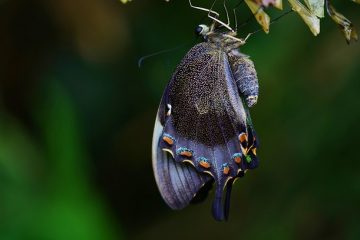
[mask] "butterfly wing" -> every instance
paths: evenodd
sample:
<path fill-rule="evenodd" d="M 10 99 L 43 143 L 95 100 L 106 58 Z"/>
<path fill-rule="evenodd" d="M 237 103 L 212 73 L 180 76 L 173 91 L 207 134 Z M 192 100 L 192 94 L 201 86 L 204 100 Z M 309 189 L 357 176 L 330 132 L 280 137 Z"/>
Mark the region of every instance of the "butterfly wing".
<path fill-rule="evenodd" d="M 161 105 L 160 106 L 155 123 L 152 148 L 153 169 L 157 185 L 162 196 L 166 203 L 173 209 L 181 209 L 189 204 L 199 190 L 204 186 L 206 182 L 210 181 L 211 177 L 205 174 L 197 172 L 191 165 L 175 162 L 171 153 L 159 147 L 159 142 L 164 131 L 163 130 L 164 127 L 162 123 L 160 110 L 166 108 Z"/>
<path fill-rule="evenodd" d="M 153 143 L 153 165 L 158 186 L 163 197 L 170 207 L 177 209 L 186 206 L 201 187 L 207 182 L 213 179 L 216 185 L 215 196 L 213 204 L 213 214 L 216 220 L 222 220 L 228 216 L 229 202 L 231 187 L 228 187 L 224 207 L 222 203 L 222 193 L 227 183 L 232 183 L 235 178 L 243 175 L 244 170 L 257 167 L 256 148 L 256 137 L 252 127 L 247 107 L 243 102 L 236 84 L 226 53 L 208 43 L 204 42 L 194 46 L 183 59 L 176 70 L 164 93 L 159 109 L 157 121 L 155 128 Z M 185 176 L 185 168 L 191 174 L 192 178 Z"/>

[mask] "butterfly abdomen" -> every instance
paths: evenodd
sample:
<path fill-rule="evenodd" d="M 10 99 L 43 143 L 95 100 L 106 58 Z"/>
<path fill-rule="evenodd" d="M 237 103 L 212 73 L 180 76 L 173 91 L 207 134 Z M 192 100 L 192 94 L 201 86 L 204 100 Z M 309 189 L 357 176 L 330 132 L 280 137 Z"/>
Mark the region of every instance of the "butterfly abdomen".
<path fill-rule="evenodd" d="M 250 59 L 250 58 L 244 55 L 239 56 L 230 56 L 229 59 L 231 61 L 231 65 L 234 77 L 235 80 L 240 92 L 244 97 L 246 103 L 248 107 L 252 107 L 257 103 L 259 87 L 258 82 L 257 73 L 255 69 L 254 63 Z"/>

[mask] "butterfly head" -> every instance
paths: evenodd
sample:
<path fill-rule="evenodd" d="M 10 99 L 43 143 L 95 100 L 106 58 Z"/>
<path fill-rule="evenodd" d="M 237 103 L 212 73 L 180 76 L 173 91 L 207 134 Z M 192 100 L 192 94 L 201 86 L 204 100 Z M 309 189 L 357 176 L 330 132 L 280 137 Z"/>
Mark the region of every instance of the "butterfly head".
<path fill-rule="evenodd" d="M 204 38 L 205 39 L 208 34 L 210 31 L 210 30 L 209 26 L 205 25 L 206 24 L 202 24 L 198 25 L 195 29 L 195 33 L 196 35 Z"/>

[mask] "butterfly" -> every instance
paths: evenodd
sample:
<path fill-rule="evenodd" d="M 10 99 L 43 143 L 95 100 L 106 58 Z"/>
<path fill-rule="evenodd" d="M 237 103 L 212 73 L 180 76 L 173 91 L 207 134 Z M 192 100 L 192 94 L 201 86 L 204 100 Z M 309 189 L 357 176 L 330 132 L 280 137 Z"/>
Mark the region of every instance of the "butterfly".
<path fill-rule="evenodd" d="M 258 79 L 254 64 L 249 57 L 239 52 L 239 47 L 245 44 L 245 40 L 236 37 L 236 32 L 223 27 L 215 22 L 210 26 L 200 25 L 195 30 L 197 34 L 203 37 L 203 41 L 192 47 L 179 64 L 164 91 L 158 110 L 155 123 L 152 146 L 152 163 L 156 182 L 162 197 L 171 209 L 182 209 L 192 202 L 204 198 L 214 184 L 215 195 L 212 205 L 212 213 L 214 218 L 219 221 L 228 219 L 229 214 L 231 190 L 235 179 L 242 177 L 248 169 L 255 169 L 258 165 L 257 150 L 259 143 L 250 117 L 249 108 L 256 104 L 258 96 Z"/>

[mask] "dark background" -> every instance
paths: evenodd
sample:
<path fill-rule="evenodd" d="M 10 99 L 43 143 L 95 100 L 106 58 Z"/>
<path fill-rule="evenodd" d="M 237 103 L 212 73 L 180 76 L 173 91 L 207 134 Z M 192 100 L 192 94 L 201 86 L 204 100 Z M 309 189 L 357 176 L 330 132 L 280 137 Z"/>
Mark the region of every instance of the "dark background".
<path fill-rule="evenodd" d="M 360 176 L 359 172 L 360 70 L 360 43 L 347 45 L 336 25 L 327 17 L 321 21 L 321 34 L 315 38 L 299 17 L 293 12 L 272 25 L 268 35 L 260 32 L 252 36 L 241 51 L 252 57 L 257 69 L 260 83 L 260 102 L 250 111 L 261 143 L 258 153 L 261 160 L 260 167 L 236 182 L 233 192 L 230 220 L 226 223 L 215 222 L 210 215 L 210 198 L 202 204 L 190 206 L 181 211 L 172 211 L 163 202 L 154 181 L 151 164 L 151 140 L 156 110 L 163 90 L 178 62 L 196 41 L 193 32 L 196 24 L 209 23 L 205 13 L 190 8 L 186 1 L 156 1 L 134 0 L 126 5 L 114 0 L 0 0 L 0 240 L 49 240 L 177 239 L 360 239 Z M 338 9 L 360 27 L 360 6 L 350 1 L 333 2 Z M 136 61 L 142 56 L 179 46 L 176 50 L 147 59 L 140 69 Z M 242 4 L 238 14 L 238 22 L 244 22 L 250 15 L 250 11 Z M 240 37 L 260 27 L 254 21 L 239 30 Z M 209 7 L 212 1 L 193 1 L 200 5 Z M 277 17 L 282 12 L 271 9 L 270 16 Z M 222 13 L 221 2 L 214 8 Z M 229 9 L 239 1 L 229 1 Z"/>

